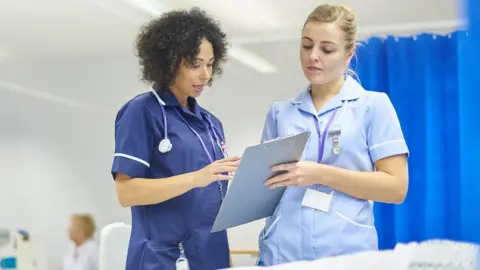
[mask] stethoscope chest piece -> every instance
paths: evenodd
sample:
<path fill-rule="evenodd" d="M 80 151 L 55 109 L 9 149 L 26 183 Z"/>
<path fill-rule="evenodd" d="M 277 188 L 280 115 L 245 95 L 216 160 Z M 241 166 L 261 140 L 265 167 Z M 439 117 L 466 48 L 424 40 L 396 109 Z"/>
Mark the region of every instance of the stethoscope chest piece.
<path fill-rule="evenodd" d="M 159 144 L 158 149 L 161 153 L 165 153 L 169 152 L 172 148 L 172 144 L 170 140 L 167 138 L 165 138 L 161 140 Z"/>

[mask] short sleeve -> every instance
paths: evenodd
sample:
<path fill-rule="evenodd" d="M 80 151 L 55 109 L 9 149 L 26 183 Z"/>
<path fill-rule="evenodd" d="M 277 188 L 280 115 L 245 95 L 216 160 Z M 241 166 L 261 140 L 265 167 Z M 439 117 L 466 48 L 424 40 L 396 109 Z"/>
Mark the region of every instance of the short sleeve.
<path fill-rule="evenodd" d="M 273 104 L 270 108 L 266 117 L 264 124 L 262 135 L 261 142 L 263 142 L 275 139 L 278 137 L 277 126 L 276 116 L 277 112 L 276 111 L 275 104 Z"/>
<path fill-rule="evenodd" d="M 409 155 L 409 151 L 405 140 L 397 114 L 388 96 L 384 93 L 376 93 L 372 96 L 370 108 L 370 118 L 367 135 L 367 139 L 370 155 L 373 162 L 390 156 L 402 154 Z"/>
<path fill-rule="evenodd" d="M 146 176 L 150 166 L 150 162 L 154 138 L 150 115 L 146 107 L 136 103 L 130 102 L 123 107 L 119 112 L 116 119 L 115 128 L 115 150 L 112 168 L 112 174 L 115 179 L 116 173 L 121 173 L 129 176 L 133 178 L 142 178 Z"/>

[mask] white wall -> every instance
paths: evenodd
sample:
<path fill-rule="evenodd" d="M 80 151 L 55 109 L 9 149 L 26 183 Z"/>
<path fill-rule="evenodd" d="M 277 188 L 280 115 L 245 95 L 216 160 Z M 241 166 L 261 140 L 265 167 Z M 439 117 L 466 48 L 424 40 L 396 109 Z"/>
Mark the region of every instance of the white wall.
<path fill-rule="evenodd" d="M 49 263 L 49 269 L 57 269 L 67 243 L 67 228 L 70 214 L 74 212 L 89 212 L 94 214 L 99 226 L 116 221 L 130 222 L 129 210 L 121 208 L 116 201 L 113 185 L 109 172 L 112 145 L 111 132 L 113 125 L 110 120 L 111 114 L 107 113 L 95 114 L 19 94 L 6 91 L 0 87 L 0 170 L 2 177 L 0 184 L 1 195 L 0 200 L 0 226 L 6 226 L 10 228 L 24 228 L 30 230 L 34 237 L 43 238 Z M 27 66 L 10 67 L 0 71 L 1 80 L 6 80 L 27 86 L 60 93 L 73 92 L 72 98 L 87 93 L 85 89 L 98 83 L 95 91 L 102 96 L 102 88 L 108 86 L 93 69 L 89 75 L 89 66 L 69 63 L 60 65 L 42 64 Z M 86 75 L 96 81 L 78 79 L 82 74 Z M 71 75 L 63 77 L 62 73 Z M 96 66 L 93 61 L 90 66 Z"/>
<path fill-rule="evenodd" d="M 67 228 L 69 215 L 74 212 L 89 212 L 94 214 L 99 226 L 118 221 L 130 222 L 129 209 L 122 209 L 116 201 L 110 170 L 113 147 L 113 129 L 115 114 L 121 104 L 137 93 L 147 90 L 146 86 L 139 82 L 136 59 L 129 55 L 116 55 L 111 57 L 31 63 L 21 63 L 0 67 L 0 170 L 2 179 L 0 183 L 0 226 L 29 229 L 35 236 L 43 238 L 48 258 L 50 269 L 58 269 L 60 260 L 67 243 Z M 222 78 L 201 98 L 200 103 L 213 112 L 223 121 L 231 155 L 241 155 L 245 147 L 259 142 L 265 115 L 271 102 L 294 94 L 305 84 L 297 72 L 294 80 L 291 75 L 262 76 L 233 62 L 228 65 Z M 255 222 L 229 231 L 232 249 L 257 249 L 257 236 L 264 222 Z M 11 91 L 13 87 L 5 87 L 6 83 L 20 86 L 30 91 L 38 90 L 50 93 L 84 105 L 93 106 L 96 110 L 92 111 L 82 108 L 76 108 L 20 93 Z M 244 256 L 235 260 L 241 264 L 253 263 L 254 259 Z"/>

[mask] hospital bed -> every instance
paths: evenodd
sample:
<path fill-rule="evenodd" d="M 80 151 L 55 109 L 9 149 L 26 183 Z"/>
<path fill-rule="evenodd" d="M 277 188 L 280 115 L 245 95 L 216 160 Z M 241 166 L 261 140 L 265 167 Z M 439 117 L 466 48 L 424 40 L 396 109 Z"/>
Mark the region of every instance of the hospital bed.
<path fill-rule="evenodd" d="M 234 268 L 237 270 L 290 270 L 296 269 L 303 270 L 315 270 L 319 269 L 338 270 L 443 270 L 480 270 L 479 251 L 479 246 L 471 244 L 451 241 L 434 240 L 418 243 L 398 244 L 393 250 L 373 251 L 316 260 L 307 262 L 303 261 L 285 264 L 269 267 L 246 267 Z"/>
<path fill-rule="evenodd" d="M 239 270 L 312 270 L 317 269 L 340 270 L 449 270 L 480 270 L 480 250 L 478 245 L 460 242 L 437 240 L 432 240 L 419 243 L 414 242 L 405 244 L 398 244 L 394 249 L 390 250 L 362 252 L 355 254 L 321 259 L 314 261 L 303 261 L 268 267 L 257 267 L 253 266 L 243 267 L 234 267 L 230 269 Z M 100 270 L 112 270 L 125 269 L 125 263 L 131 226 L 124 223 L 115 223 L 106 226 L 101 230 L 100 251 Z M 242 255 L 256 255 L 256 251 L 234 251 L 233 254 Z"/>

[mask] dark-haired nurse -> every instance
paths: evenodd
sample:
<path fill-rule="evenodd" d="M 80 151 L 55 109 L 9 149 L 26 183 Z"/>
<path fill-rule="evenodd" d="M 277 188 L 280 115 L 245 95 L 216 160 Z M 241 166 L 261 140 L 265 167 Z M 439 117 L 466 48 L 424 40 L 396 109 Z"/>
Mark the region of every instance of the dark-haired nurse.
<path fill-rule="evenodd" d="M 219 73 L 227 54 L 225 35 L 215 21 L 198 8 L 187 11 L 183 10 L 166 13 L 142 28 L 137 40 L 137 47 L 144 80 L 152 85 L 152 90 L 135 97 L 122 106 L 117 115 L 115 125 L 115 151 L 112 169 L 119 201 L 124 207 L 131 207 L 132 227 L 126 265 L 126 270 L 186 269 L 185 261 L 191 270 L 210 270 L 230 267 L 230 254 L 226 231 L 210 233 L 227 187 L 226 181 L 230 179 L 229 173 L 235 172 L 239 162 L 239 157 L 227 157 L 225 151 L 225 139 L 222 124 L 214 115 L 198 105 L 196 99 L 211 82 L 214 75 Z"/>

